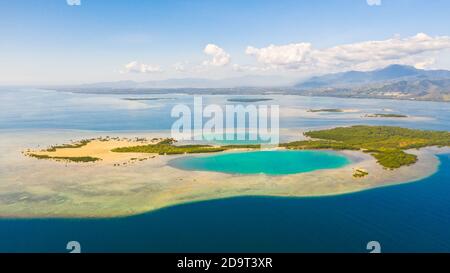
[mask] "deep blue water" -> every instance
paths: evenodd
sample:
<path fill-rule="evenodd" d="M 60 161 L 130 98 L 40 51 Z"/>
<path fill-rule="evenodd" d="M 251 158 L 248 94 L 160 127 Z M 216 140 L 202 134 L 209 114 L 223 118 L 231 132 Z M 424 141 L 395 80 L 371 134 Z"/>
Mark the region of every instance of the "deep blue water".
<path fill-rule="evenodd" d="M 351 194 L 327 197 L 301 198 L 243 197 L 187 204 L 172 207 L 132 217 L 96 220 L 0 220 L 0 251 L 5 252 L 35 251 L 40 252 L 65 252 L 66 242 L 73 240 L 80 241 L 83 252 L 345 252 L 366 252 L 366 243 L 373 240 L 380 241 L 383 252 L 450 252 L 450 155 L 440 155 L 441 164 L 439 171 L 430 177 L 418 182 L 375 189 Z"/>

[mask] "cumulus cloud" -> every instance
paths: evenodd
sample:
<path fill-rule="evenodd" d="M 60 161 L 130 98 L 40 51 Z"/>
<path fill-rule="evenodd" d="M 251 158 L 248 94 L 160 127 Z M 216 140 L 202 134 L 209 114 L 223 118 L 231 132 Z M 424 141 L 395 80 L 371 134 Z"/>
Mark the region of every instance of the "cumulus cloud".
<path fill-rule="evenodd" d="M 380 6 L 382 3 L 382 1 L 380 0 L 366 0 L 368 5 L 371 6 Z"/>
<path fill-rule="evenodd" d="M 318 70 L 371 69 L 394 63 L 417 65 L 430 59 L 429 54 L 450 48 L 450 36 L 442 36 L 432 37 L 419 32 L 416 36 L 403 38 L 396 36 L 390 39 L 377 41 L 368 41 L 350 44 L 345 44 L 323 49 L 314 48 L 312 44 L 308 43 L 299 43 L 283 45 L 273 45 L 263 48 L 247 47 L 246 54 L 255 56 L 258 62 L 265 65 L 279 68 L 301 70 Z"/>
<path fill-rule="evenodd" d="M 224 66 L 230 63 L 230 55 L 224 50 L 218 46 L 214 44 L 207 44 L 205 48 L 204 49 L 204 53 L 210 56 L 212 56 L 212 59 L 208 61 L 203 62 L 204 65 L 219 66 Z"/>
<path fill-rule="evenodd" d="M 245 52 L 249 55 L 254 55 L 260 63 L 271 65 L 275 65 L 288 66 L 292 64 L 297 64 L 306 62 L 309 57 L 309 55 L 312 51 L 312 45 L 309 43 L 299 43 L 295 44 L 291 44 L 278 46 L 274 45 L 271 45 L 265 48 L 257 48 L 250 46 L 248 46 Z"/>
<path fill-rule="evenodd" d="M 123 73 L 157 73 L 162 72 L 162 69 L 157 65 L 152 65 L 140 63 L 136 61 L 132 61 L 124 66 L 124 70 L 120 72 Z"/>

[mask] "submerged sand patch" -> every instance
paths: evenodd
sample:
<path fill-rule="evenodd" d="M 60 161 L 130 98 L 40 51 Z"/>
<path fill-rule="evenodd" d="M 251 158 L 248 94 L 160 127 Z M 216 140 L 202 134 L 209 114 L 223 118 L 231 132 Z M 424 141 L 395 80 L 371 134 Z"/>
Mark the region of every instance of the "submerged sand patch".
<path fill-rule="evenodd" d="M 112 148 L 125 145 L 135 145 L 134 141 L 101 143 L 93 142 L 76 151 L 76 155 L 86 155 L 93 152 L 104 160 L 93 163 L 66 163 L 25 157 L 20 153 L 29 146 L 36 150 L 43 149 L 55 143 L 66 143 L 71 139 L 94 138 L 106 134 L 102 133 L 75 131 L 30 132 L 19 132 L 1 132 L 0 142 L 3 153 L 0 157 L 0 217 L 108 217 L 123 216 L 141 213 L 180 203 L 227 197 L 253 195 L 286 196 L 317 196 L 341 194 L 421 179 L 434 173 L 437 169 L 439 162 L 435 156 L 436 150 L 426 149 L 407 151 L 417 155 L 419 160 L 416 164 L 391 171 L 383 169 L 372 156 L 361 152 L 353 151 L 340 152 L 351 159 L 352 163 L 340 169 L 320 170 L 311 172 L 280 176 L 258 175 L 234 175 L 214 172 L 186 171 L 169 166 L 167 161 L 187 155 L 166 156 L 143 154 L 138 154 L 152 159 L 115 167 L 114 162 L 121 162 L 137 155 L 114 153 L 109 152 Z M 113 133 L 118 137 L 143 137 L 150 138 L 167 136 L 167 132 Z M 367 170 L 370 174 L 362 178 L 353 178 L 354 172 L 357 168 Z M 60 151 L 60 155 L 75 155 L 73 151 Z"/>

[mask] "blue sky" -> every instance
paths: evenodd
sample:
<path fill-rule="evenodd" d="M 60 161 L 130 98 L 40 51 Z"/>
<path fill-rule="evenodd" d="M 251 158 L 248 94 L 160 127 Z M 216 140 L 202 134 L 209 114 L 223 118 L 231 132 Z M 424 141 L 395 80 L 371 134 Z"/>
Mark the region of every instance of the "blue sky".
<path fill-rule="evenodd" d="M 448 15 L 450 0 L 381 0 L 381 4 L 371 6 L 364 0 L 283 1 L 251 0 L 81 0 L 81 6 L 70 6 L 63 0 L 0 0 L 0 84 L 69 83 L 124 80 L 146 80 L 189 77 L 223 78 L 250 74 L 277 75 L 291 78 L 350 69 L 370 69 L 396 62 L 431 68 L 450 68 L 450 20 Z M 361 44 L 368 41 L 381 41 L 379 45 Z M 348 56 L 358 50 L 358 56 Z"/>

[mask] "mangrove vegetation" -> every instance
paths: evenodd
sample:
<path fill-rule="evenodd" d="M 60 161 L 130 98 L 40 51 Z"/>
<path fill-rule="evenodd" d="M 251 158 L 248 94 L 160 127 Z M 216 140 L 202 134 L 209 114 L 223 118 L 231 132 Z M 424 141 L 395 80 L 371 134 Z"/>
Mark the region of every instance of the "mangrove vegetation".
<path fill-rule="evenodd" d="M 430 131 L 388 126 L 369 126 L 359 125 L 348 127 L 340 127 L 332 129 L 305 132 L 304 135 L 312 139 L 310 140 L 293 142 L 280 145 L 288 149 L 323 149 L 346 150 L 361 150 L 374 156 L 382 166 L 389 169 L 393 169 L 413 164 L 417 161 L 417 156 L 412 154 L 405 153 L 404 150 L 421 148 L 431 146 L 450 146 L 450 133 L 446 131 Z"/>

